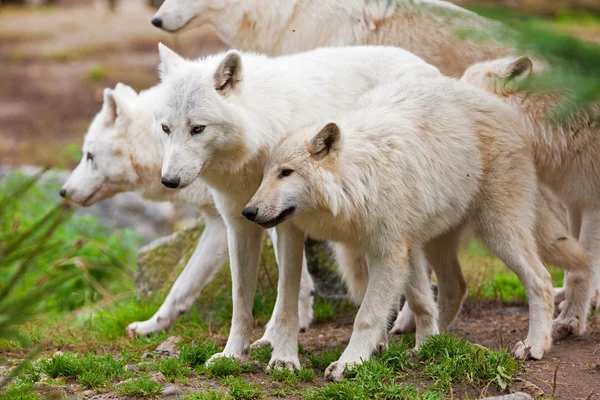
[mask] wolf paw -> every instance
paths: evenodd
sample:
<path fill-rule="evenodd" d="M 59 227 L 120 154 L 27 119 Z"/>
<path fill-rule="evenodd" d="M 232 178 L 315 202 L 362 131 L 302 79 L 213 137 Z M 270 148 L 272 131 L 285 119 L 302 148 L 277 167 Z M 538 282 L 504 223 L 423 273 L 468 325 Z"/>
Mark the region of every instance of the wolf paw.
<path fill-rule="evenodd" d="M 513 349 L 513 353 L 515 357 L 520 360 L 541 360 L 544 355 L 546 350 L 542 346 L 530 345 L 523 341 L 519 341 Z"/>
<path fill-rule="evenodd" d="M 582 323 L 578 318 L 574 317 L 566 317 L 560 316 L 553 321 L 553 325 L 552 334 L 553 340 L 558 340 L 571 335 L 582 335 L 585 331 L 585 323 Z"/>
<path fill-rule="evenodd" d="M 170 324 L 160 324 L 152 319 L 146 321 L 138 322 L 134 322 L 128 325 L 126 329 L 128 336 L 132 339 L 138 336 L 146 336 L 152 333 L 157 333 L 168 330 L 170 328 Z"/>
<path fill-rule="evenodd" d="M 252 343 L 250 347 L 253 348 L 257 348 L 266 346 L 273 347 L 272 340 L 268 338 L 263 336 L 261 339 L 259 339 Z"/>
<path fill-rule="evenodd" d="M 405 312 L 403 309 L 398 315 L 390 331 L 389 330 L 389 335 L 401 334 L 413 332 L 416 330 L 416 325 L 414 315 L 412 312 Z"/>
<path fill-rule="evenodd" d="M 231 358 L 239 362 L 244 362 L 245 360 L 240 357 L 233 354 L 228 354 L 224 352 L 220 352 L 222 353 L 217 353 L 212 356 L 206 361 L 206 365 L 209 365 L 214 363 L 218 360 L 224 358 Z"/>
<path fill-rule="evenodd" d="M 328 367 L 325 372 L 325 380 L 340 382 L 344 378 L 346 371 L 350 369 L 355 363 L 349 363 L 341 361 L 332 362 Z"/>
<path fill-rule="evenodd" d="M 268 371 L 275 369 L 278 370 L 282 370 L 286 369 L 292 371 L 300 369 L 300 365 L 298 357 L 288 359 L 276 357 L 272 357 L 267 368 Z"/>

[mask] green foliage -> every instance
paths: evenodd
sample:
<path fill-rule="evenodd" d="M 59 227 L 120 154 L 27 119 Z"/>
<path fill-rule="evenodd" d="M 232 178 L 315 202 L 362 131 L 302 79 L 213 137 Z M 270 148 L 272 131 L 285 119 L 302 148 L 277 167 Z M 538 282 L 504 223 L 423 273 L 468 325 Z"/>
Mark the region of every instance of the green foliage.
<path fill-rule="evenodd" d="M 35 179 L 15 172 L 0 183 L 0 255 L 3 260 L 0 286 L 8 296 L 0 307 L 10 304 L 12 308 L 18 310 L 21 317 L 34 314 L 54 312 L 70 311 L 95 302 L 108 295 L 133 289 L 131 265 L 135 265 L 135 249 L 141 240 L 131 231 L 120 231 L 109 233 L 104 225 L 95 217 L 88 215 L 72 215 L 72 210 L 67 204 L 58 201 L 58 186 L 51 183 L 38 183 Z M 36 299 L 26 305 L 26 299 Z"/>
<path fill-rule="evenodd" d="M 219 377 L 236 376 L 242 374 L 242 367 L 239 361 L 238 361 L 232 357 L 219 357 L 212 362 L 206 366 L 206 371 L 210 376 L 215 377 Z"/>
<path fill-rule="evenodd" d="M 334 320 L 337 314 L 338 307 L 338 303 L 332 300 L 320 298 L 317 298 L 315 302 L 313 307 L 314 313 L 314 317 L 316 322 L 326 322 Z"/>
<path fill-rule="evenodd" d="M 189 376 L 191 372 L 190 368 L 186 365 L 182 359 L 175 357 L 169 357 L 158 360 L 156 364 L 156 369 L 162 373 L 168 381 L 172 382 L 177 381 L 183 380 Z"/>
<path fill-rule="evenodd" d="M 315 373 L 313 369 L 310 369 L 305 367 L 301 367 L 301 369 L 297 371 L 297 375 L 300 381 L 305 382 L 314 382 L 315 378 Z"/>
<path fill-rule="evenodd" d="M 118 386 L 117 391 L 118 394 L 126 396 L 151 396 L 156 395 L 160 393 L 162 389 L 162 384 L 155 382 L 149 375 L 145 375 L 140 377 L 131 379 L 123 382 L 122 384 Z"/>
<path fill-rule="evenodd" d="M 258 385 L 252 384 L 240 378 L 231 378 L 231 377 L 224 380 L 224 382 L 228 385 L 230 390 L 229 393 L 232 398 L 242 400 L 249 400 L 258 399 L 262 396 L 262 391 Z"/>
<path fill-rule="evenodd" d="M 38 394 L 32 391 L 33 383 L 27 383 L 19 382 L 14 384 L 7 387 L 6 391 L 0 394 L 0 400 L 12 400 L 16 399 L 23 400 L 41 400 Z"/>
<path fill-rule="evenodd" d="M 39 361 L 38 366 L 39 370 L 45 373 L 52 378 L 64 377 L 77 380 L 83 387 L 98 389 L 104 387 L 111 381 L 117 379 L 122 379 L 131 376 L 129 372 L 124 370 L 125 363 L 124 360 L 117 360 L 111 354 L 101 355 L 88 354 L 84 357 L 79 356 L 72 353 L 68 353 L 55 356 L 50 359 L 43 359 Z"/>
<path fill-rule="evenodd" d="M 312 353 L 308 355 L 308 357 L 312 367 L 322 372 L 324 372 L 327 367 L 333 362 L 337 360 L 341 355 L 341 349 L 324 349 L 320 354 Z"/>
<path fill-rule="evenodd" d="M 251 358 L 252 358 L 262 363 L 267 363 L 270 361 L 272 353 L 272 349 L 268 346 L 259 346 L 261 347 L 252 348 L 250 354 Z"/>
<path fill-rule="evenodd" d="M 467 382 L 471 383 L 494 382 L 502 389 L 506 388 L 508 381 L 523 368 L 507 352 L 500 350 L 482 349 L 473 345 L 465 340 L 459 339 L 447 334 L 431 336 L 419 349 L 419 358 L 424 365 L 426 374 L 432 379 L 445 391 L 449 390 L 452 382 Z"/>
<path fill-rule="evenodd" d="M 95 66 L 90 69 L 89 74 L 89 78 L 94 81 L 101 81 L 105 79 L 107 75 L 105 70 L 101 67 L 99 66 Z"/>
<path fill-rule="evenodd" d="M 192 393 L 182 397 L 182 400 L 220 400 L 230 398 L 224 394 L 214 390 L 203 390 L 202 392 L 196 393 Z"/>
<path fill-rule="evenodd" d="M 193 343 L 186 345 L 181 346 L 180 353 L 180 359 L 191 366 L 197 366 L 202 365 L 214 354 L 220 351 L 219 347 L 216 343 L 211 341 L 212 342 L 205 342 Z"/>
<path fill-rule="evenodd" d="M 520 54 L 533 54 L 548 61 L 551 67 L 546 70 L 537 72 L 535 77 L 523 81 L 523 89 L 544 92 L 560 92 L 565 97 L 560 106 L 548 116 L 555 120 L 566 120 L 574 111 L 588 106 L 600 100 L 600 45 L 578 39 L 553 28 L 549 23 L 514 12 L 509 12 L 505 9 L 484 7 L 475 9 L 479 14 L 501 21 L 511 29 L 501 27 L 491 32 L 492 36 L 515 47 Z M 472 37 L 489 37 L 490 32 L 462 32 Z"/>

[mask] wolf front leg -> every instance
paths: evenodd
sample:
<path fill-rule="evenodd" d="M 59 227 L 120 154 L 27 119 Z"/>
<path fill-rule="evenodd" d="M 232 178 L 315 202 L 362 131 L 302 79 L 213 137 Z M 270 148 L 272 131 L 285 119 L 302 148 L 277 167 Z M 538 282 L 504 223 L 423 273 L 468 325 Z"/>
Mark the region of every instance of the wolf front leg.
<path fill-rule="evenodd" d="M 128 335 L 132 338 L 139 335 L 146 335 L 167 330 L 172 326 L 178 317 L 190 309 L 201 291 L 211 280 L 226 261 L 228 256 L 227 235 L 227 229 L 221 217 L 215 213 L 204 213 L 205 227 L 198 244 L 192 256 L 174 284 L 164 302 L 152 318 L 146 321 L 132 322 L 127 328 Z"/>
<path fill-rule="evenodd" d="M 269 363 L 270 368 L 300 369 L 298 354 L 299 310 L 300 280 L 305 278 L 302 270 L 306 268 L 304 253 L 304 233 L 288 222 L 277 227 L 275 246 L 279 268 L 278 292 L 273 314 L 263 338 L 267 338 L 273 349 L 272 357 Z"/>
<path fill-rule="evenodd" d="M 408 247 L 406 243 L 397 244 L 392 248 L 386 249 L 385 253 L 377 252 L 367 253 L 367 259 L 369 279 L 364 299 L 356 317 L 350 342 L 338 361 L 331 364 L 325 372 L 325 379 L 341 381 L 346 369 L 370 359 L 374 352 L 387 346 L 387 319 L 391 310 L 397 309 L 402 287 L 402 281 L 409 267 L 409 260 Z"/>
<path fill-rule="evenodd" d="M 252 311 L 257 282 L 259 260 L 264 233 L 263 229 L 245 219 L 235 217 L 227 220 L 230 263 L 232 282 L 232 289 L 233 311 L 232 324 L 228 340 L 223 352 L 215 354 L 207 363 L 213 362 L 216 358 L 227 357 L 233 357 L 242 361 L 248 360 L 249 352 L 249 344 L 253 321 Z"/>
<path fill-rule="evenodd" d="M 313 317 L 314 287 L 314 282 L 308 270 L 306 256 L 303 252 L 302 263 L 302 274 L 300 284 L 300 291 L 298 309 L 300 331 L 305 331 L 311 324 Z M 274 318 L 272 317 L 267 324 L 264 335 L 258 340 L 252 344 L 252 347 L 272 346 L 276 333 L 274 327 Z M 278 241 L 277 237 L 277 233 L 275 229 L 269 229 L 267 232 L 272 241 L 274 249 L 276 250 Z M 275 250 L 275 256 L 278 266 L 281 266 L 278 256 L 278 252 Z"/>

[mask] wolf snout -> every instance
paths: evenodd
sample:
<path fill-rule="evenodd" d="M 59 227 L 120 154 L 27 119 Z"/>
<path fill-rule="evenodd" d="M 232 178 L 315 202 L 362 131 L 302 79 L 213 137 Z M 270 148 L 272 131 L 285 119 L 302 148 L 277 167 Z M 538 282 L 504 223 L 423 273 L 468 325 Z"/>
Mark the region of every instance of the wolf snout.
<path fill-rule="evenodd" d="M 66 198 L 67 194 L 67 190 L 65 188 L 61 188 L 59 192 L 59 195 L 64 198 Z"/>
<path fill-rule="evenodd" d="M 162 27 L 162 19 L 155 17 L 151 20 L 151 22 L 155 27 L 160 28 Z"/>
<path fill-rule="evenodd" d="M 249 207 L 245 207 L 242 211 L 242 215 L 248 219 L 249 220 L 254 222 L 257 216 L 259 211 L 258 207 L 252 206 L 247 206 Z"/>
<path fill-rule="evenodd" d="M 173 188 L 173 189 L 178 187 L 180 183 L 180 178 L 178 177 L 171 177 L 163 176 L 161 180 L 161 183 L 165 186 L 169 188 Z"/>

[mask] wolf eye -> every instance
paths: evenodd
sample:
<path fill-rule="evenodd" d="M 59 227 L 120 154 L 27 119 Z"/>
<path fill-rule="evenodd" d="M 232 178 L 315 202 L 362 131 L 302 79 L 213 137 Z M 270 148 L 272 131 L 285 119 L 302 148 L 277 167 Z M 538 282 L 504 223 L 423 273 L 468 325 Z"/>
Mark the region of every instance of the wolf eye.
<path fill-rule="evenodd" d="M 201 125 L 194 125 L 196 126 L 192 126 L 191 131 L 191 135 L 199 134 L 203 132 L 206 127 L 207 126 Z"/>
<path fill-rule="evenodd" d="M 86 154 L 86 160 L 89 161 L 93 161 L 94 159 L 94 155 L 92 153 L 88 152 Z"/>
<path fill-rule="evenodd" d="M 170 133 L 170 128 L 167 126 L 163 124 L 164 125 L 161 125 L 163 131 L 168 134 Z"/>
<path fill-rule="evenodd" d="M 289 176 L 295 171 L 291 169 L 284 169 L 280 171 L 279 178 L 281 178 Z"/>

